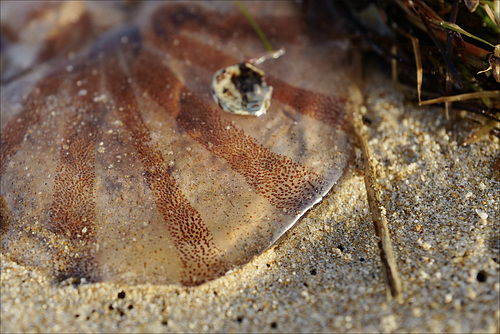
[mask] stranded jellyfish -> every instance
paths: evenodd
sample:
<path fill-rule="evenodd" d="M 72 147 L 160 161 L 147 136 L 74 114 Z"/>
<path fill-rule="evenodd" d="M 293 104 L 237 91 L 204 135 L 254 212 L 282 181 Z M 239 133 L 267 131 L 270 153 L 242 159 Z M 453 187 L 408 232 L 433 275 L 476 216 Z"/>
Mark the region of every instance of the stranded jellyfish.
<path fill-rule="evenodd" d="M 286 55 L 259 65 L 272 96 L 262 91 L 268 110 L 259 117 L 226 112 L 213 100 L 212 79 L 218 70 L 239 64 L 246 58 L 266 51 L 249 22 L 230 2 L 215 3 L 41 2 L 35 6 L 21 2 L 2 2 L 1 179 L 1 237 L 2 253 L 20 263 L 45 269 L 59 278 L 82 277 L 92 281 L 171 283 L 195 285 L 217 277 L 248 262 L 269 247 L 297 222 L 305 212 L 322 199 L 339 179 L 352 154 L 352 141 L 348 133 L 348 46 L 344 40 L 323 39 L 309 26 L 295 3 L 279 2 L 248 3 L 249 10 L 273 44 L 286 50 Z"/>

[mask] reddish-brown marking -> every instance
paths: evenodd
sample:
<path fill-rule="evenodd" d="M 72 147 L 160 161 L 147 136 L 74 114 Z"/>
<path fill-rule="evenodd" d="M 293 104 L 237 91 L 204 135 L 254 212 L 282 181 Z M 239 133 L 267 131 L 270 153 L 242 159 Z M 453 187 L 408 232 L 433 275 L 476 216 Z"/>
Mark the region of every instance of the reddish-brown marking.
<path fill-rule="evenodd" d="M 53 232 L 68 237 L 72 240 L 90 240 L 94 235 L 95 212 L 94 193 L 95 171 L 95 159 L 96 141 L 98 137 L 99 121 L 105 110 L 91 101 L 93 97 L 90 91 L 86 96 L 79 96 L 76 82 L 80 80 L 86 81 L 88 87 L 99 87 L 98 76 L 91 74 L 93 68 L 84 67 L 67 86 L 68 92 L 73 98 L 71 102 L 66 108 L 75 108 L 75 112 L 71 114 L 67 120 L 59 156 L 60 156 L 56 169 L 54 198 L 50 212 L 50 221 L 46 227 Z"/>
<path fill-rule="evenodd" d="M 211 34 L 222 40 L 232 39 L 236 35 L 240 38 L 255 38 L 255 31 L 251 24 L 241 24 L 247 21 L 243 14 L 239 13 L 232 15 L 204 9 L 198 5 L 173 4 L 158 9 L 151 17 L 151 26 L 157 36 L 164 40 L 163 44 L 169 46 L 172 41 L 178 37 L 180 31 L 196 34 L 205 29 L 210 29 Z M 272 41 L 279 38 L 281 44 L 285 41 L 290 42 L 296 40 L 304 26 L 303 20 L 294 19 L 294 24 L 290 24 L 292 18 L 288 16 L 275 16 L 270 20 L 264 16 L 255 18 L 262 30 L 266 32 L 267 37 Z"/>
<path fill-rule="evenodd" d="M 135 100 L 134 92 L 127 81 L 127 77 L 121 67 L 117 65 L 118 59 L 113 59 L 105 64 L 107 88 L 111 91 L 116 103 L 117 112 L 133 139 L 133 145 L 140 157 L 144 170 L 143 174 L 148 186 L 155 195 L 158 210 L 162 215 L 167 226 L 180 259 L 184 266 L 182 276 L 182 283 L 186 285 L 199 284 L 207 279 L 206 274 L 213 271 L 207 268 L 220 266 L 216 257 L 220 253 L 214 243 L 212 235 L 202 220 L 200 215 L 190 204 L 177 185 L 160 151 L 152 147 L 150 132 L 143 120 Z M 140 66 L 144 62 L 151 65 L 151 61 L 144 54 L 134 61 Z M 172 103 L 166 107 L 170 109 L 177 109 L 177 103 Z M 174 76 L 167 67 L 163 70 L 167 76 Z M 135 78 L 145 79 L 142 73 Z"/>
<path fill-rule="evenodd" d="M 229 122 L 222 120 L 215 109 L 197 98 L 186 94 L 185 98 L 181 99 L 181 111 L 177 117 L 178 122 L 187 132 L 193 138 L 218 157 L 224 159 L 233 169 L 244 177 L 247 183 L 255 189 L 256 193 L 260 194 L 269 200 L 272 205 L 280 209 L 284 209 L 291 214 L 299 213 L 306 203 L 317 194 L 322 185 L 323 181 L 318 175 L 300 164 L 293 161 L 289 158 L 272 152 Z"/>
<path fill-rule="evenodd" d="M 178 59 L 188 60 L 209 71 L 214 72 L 222 67 L 233 65 L 241 61 L 214 48 L 207 48 L 203 41 L 192 38 L 179 32 L 190 32 L 194 34 L 203 29 L 210 29 L 212 35 L 223 40 L 231 39 L 236 34 L 241 39 L 255 37 L 255 32 L 250 24 L 240 24 L 246 20 L 242 14 L 229 16 L 223 14 L 205 10 L 197 6 L 170 5 L 159 9 L 153 14 L 151 22 L 151 30 L 146 39 L 154 43 L 155 47 L 171 54 Z M 289 25 L 290 17 L 274 17 L 272 21 L 260 19 L 259 24 L 271 40 L 278 35 L 281 43 L 285 41 L 293 41 L 297 36 L 301 25 L 298 21 L 295 25 Z M 179 46 L 174 45 L 175 40 Z"/>
<path fill-rule="evenodd" d="M 27 98 L 25 105 L 24 110 L 10 120 L 8 124 L 1 130 L 0 149 L 0 176 L 5 172 L 7 162 L 9 158 L 16 153 L 29 129 L 40 121 L 43 115 L 47 113 L 47 109 L 45 105 L 45 101 L 48 96 L 56 94 L 61 84 L 61 78 L 53 75 L 45 78 L 39 82 Z"/>
<path fill-rule="evenodd" d="M 303 89 L 298 88 L 273 77 L 270 76 L 265 79 L 269 85 L 273 86 L 273 97 L 282 103 L 293 107 L 305 115 L 318 120 L 332 127 L 338 127 L 342 126 L 346 110 L 346 100 L 342 98 L 328 96 L 316 93 Z"/>
<path fill-rule="evenodd" d="M 80 80 L 86 82 L 88 88 L 95 88 L 99 87 L 98 77 L 91 74 L 93 67 L 82 66 L 80 71 L 71 77 L 69 81 L 65 82 L 65 89 L 72 99 L 60 108 L 65 108 L 64 113 L 66 120 L 56 170 L 53 199 L 49 212 L 49 220 L 46 224 L 47 230 L 55 234 L 58 241 L 55 245 L 51 245 L 47 251 L 52 253 L 52 259 L 47 265 L 52 266 L 59 277 L 64 278 L 72 276 L 84 276 L 89 277 L 89 272 L 93 271 L 92 276 L 96 277 L 95 269 L 91 269 L 95 264 L 91 250 L 95 239 L 95 224 L 96 217 L 94 196 L 96 145 L 99 135 L 98 131 L 100 119 L 106 111 L 93 103 L 91 91 L 85 96 L 77 95 L 80 88 L 76 83 Z M 66 96 L 60 96 L 60 101 L 65 101 Z"/>
<path fill-rule="evenodd" d="M 79 16 L 77 20 L 71 22 L 63 26 L 57 28 L 58 33 L 50 36 L 48 38 L 45 42 L 37 57 L 37 63 L 41 63 L 58 55 L 69 54 L 77 51 L 93 37 L 93 30 L 91 26 L 91 21 L 89 13 L 85 11 Z"/>

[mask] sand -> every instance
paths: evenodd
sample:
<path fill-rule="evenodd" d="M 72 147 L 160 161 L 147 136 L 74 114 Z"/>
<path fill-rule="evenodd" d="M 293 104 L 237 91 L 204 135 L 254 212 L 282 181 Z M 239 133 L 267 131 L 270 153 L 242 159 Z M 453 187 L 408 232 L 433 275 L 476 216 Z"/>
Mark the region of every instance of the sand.
<path fill-rule="evenodd" d="M 363 178 L 360 171 L 361 153 L 357 150 L 356 159 L 339 184 L 278 244 L 245 266 L 209 283 L 193 288 L 148 285 L 132 286 L 71 280 L 60 283 L 41 271 L 22 267 L 1 256 L 1 332 L 240 332 L 376 332 L 498 332 L 500 315 L 500 210 L 500 142 L 492 134 L 467 147 L 461 144 L 478 125 L 461 120 L 450 126 L 441 107 L 420 108 L 406 101 L 388 79 L 376 72 L 370 78 L 366 103 L 370 149 L 375 157 L 395 254 L 403 283 L 404 295 L 402 304 L 387 300 L 376 241 L 367 204 Z"/>

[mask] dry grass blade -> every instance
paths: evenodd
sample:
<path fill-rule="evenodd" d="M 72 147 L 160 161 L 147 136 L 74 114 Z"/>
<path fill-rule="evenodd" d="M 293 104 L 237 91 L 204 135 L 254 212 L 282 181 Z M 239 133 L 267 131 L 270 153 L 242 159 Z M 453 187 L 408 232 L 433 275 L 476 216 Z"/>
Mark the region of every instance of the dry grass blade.
<path fill-rule="evenodd" d="M 417 77 L 417 88 L 418 100 L 420 104 L 421 102 L 421 98 L 422 84 L 423 76 L 422 59 L 420 51 L 419 40 L 415 37 L 408 34 L 404 34 L 411 40 L 415 56 L 416 69 Z"/>
<path fill-rule="evenodd" d="M 463 144 L 466 145 L 470 145 L 474 143 L 479 139 L 486 135 L 492 130 L 496 127 L 498 126 L 499 122 L 498 122 L 494 120 L 488 120 L 481 128 L 473 133 L 465 140 Z"/>
<path fill-rule="evenodd" d="M 490 19 L 492 20 L 497 27 L 500 27 L 500 24 L 499 17 L 496 16 L 493 11 L 489 6 L 490 5 L 486 4 L 484 6 L 485 11 Z"/>
<path fill-rule="evenodd" d="M 462 101 L 474 99 L 493 98 L 500 98 L 500 90 L 494 91 L 487 91 L 468 93 L 450 96 L 445 96 L 427 100 L 419 102 L 419 105 L 428 105 L 440 103 Z"/>

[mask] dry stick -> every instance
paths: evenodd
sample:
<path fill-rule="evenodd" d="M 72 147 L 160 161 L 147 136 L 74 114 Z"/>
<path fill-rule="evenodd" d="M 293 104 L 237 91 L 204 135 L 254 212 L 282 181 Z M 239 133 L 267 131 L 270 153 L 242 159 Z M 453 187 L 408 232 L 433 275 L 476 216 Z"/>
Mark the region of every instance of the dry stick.
<path fill-rule="evenodd" d="M 381 201 L 380 188 L 375 175 L 375 170 L 372 156 L 368 147 L 366 134 L 358 107 L 354 107 L 354 128 L 357 139 L 362 151 L 363 159 L 365 170 L 365 183 L 368 201 L 376 234 L 379 237 L 378 244 L 380 251 L 380 255 L 383 267 L 386 285 L 388 299 L 394 298 L 397 302 L 402 302 L 402 287 L 392 247 L 384 208 Z"/>

